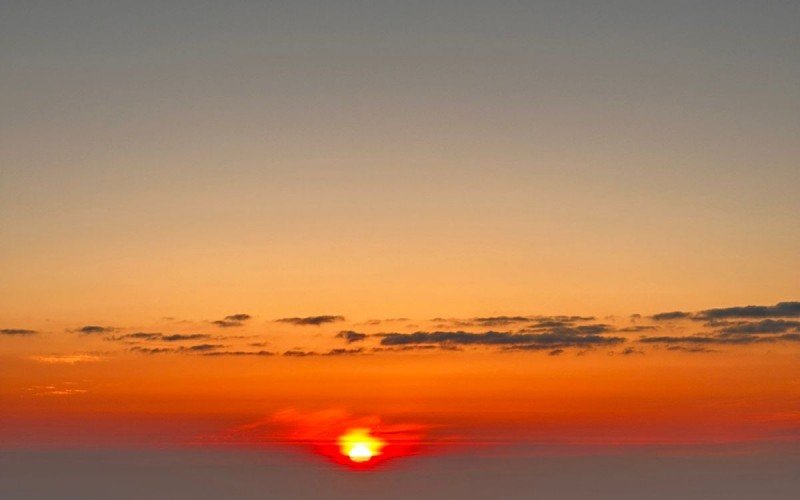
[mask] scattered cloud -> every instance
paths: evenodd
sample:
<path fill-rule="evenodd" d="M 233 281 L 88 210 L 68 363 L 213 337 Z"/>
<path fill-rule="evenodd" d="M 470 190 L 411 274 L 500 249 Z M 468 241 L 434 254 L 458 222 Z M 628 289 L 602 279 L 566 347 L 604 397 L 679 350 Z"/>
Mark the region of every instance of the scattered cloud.
<path fill-rule="evenodd" d="M 225 345 L 215 344 L 198 344 L 198 345 L 174 347 L 156 347 L 152 348 L 139 346 L 130 347 L 130 351 L 146 354 L 177 353 L 204 353 L 226 347 Z"/>
<path fill-rule="evenodd" d="M 401 317 L 397 318 L 375 319 L 370 319 L 361 323 L 356 324 L 356 326 L 375 326 L 379 325 L 383 323 L 400 322 L 409 321 L 410 318 Z"/>
<path fill-rule="evenodd" d="M 384 347 L 377 347 L 370 349 L 370 352 L 376 353 L 387 352 L 396 352 L 419 351 L 423 351 L 444 350 L 443 346 L 435 345 L 402 345 L 404 346 Z M 445 350 L 451 350 L 450 348 Z"/>
<path fill-rule="evenodd" d="M 752 305 L 737 307 L 719 308 L 704 310 L 697 314 L 698 319 L 750 318 L 773 318 L 800 317 L 800 302 L 781 302 L 772 306 L 760 306 Z"/>
<path fill-rule="evenodd" d="M 211 323 L 219 327 L 224 328 L 239 327 L 244 325 L 244 323 L 252 318 L 252 316 L 248 314 L 244 313 L 238 313 L 226 316 L 222 319 L 213 321 Z"/>
<path fill-rule="evenodd" d="M 791 331 L 800 331 L 800 321 L 765 319 L 760 321 L 754 322 L 718 323 L 716 324 L 723 327 L 719 331 L 725 334 L 755 334 L 753 335 L 784 333 Z"/>
<path fill-rule="evenodd" d="M 488 327 L 502 326 L 524 322 L 532 321 L 529 317 L 523 316 L 494 316 L 492 317 L 480 317 L 472 318 L 471 323 L 477 326 Z"/>
<path fill-rule="evenodd" d="M 28 336 L 37 334 L 38 332 L 34 330 L 24 329 L 11 328 L 9 329 L 0 329 L 0 335 L 15 336 Z"/>
<path fill-rule="evenodd" d="M 326 352 L 306 351 L 295 349 L 283 352 L 283 356 L 292 357 L 323 356 L 330 356 L 353 355 L 361 354 L 365 352 L 363 348 L 347 349 L 337 348 L 339 349 L 333 349 Z"/>
<path fill-rule="evenodd" d="M 667 350 L 672 351 L 679 351 L 693 353 L 708 353 L 719 352 L 705 347 L 695 346 L 671 345 L 667 347 Z"/>
<path fill-rule="evenodd" d="M 160 333 L 136 332 L 119 336 L 109 337 L 108 340 L 160 340 L 164 335 Z"/>
<path fill-rule="evenodd" d="M 574 330 L 566 330 L 540 333 L 517 333 L 489 331 L 480 333 L 472 333 L 461 331 L 445 331 L 402 333 L 384 333 L 375 335 L 381 337 L 380 344 L 386 346 L 428 344 L 456 346 L 499 346 L 506 349 L 525 350 L 550 350 L 560 348 L 605 346 L 619 344 L 625 342 L 625 338 L 604 336 L 592 333 L 578 333 Z"/>
<path fill-rule="evenodd" d="M 719 334 L 691 335 L 692 336 L 669 336 L 647 337 L 640 338 L 638 342 L 645 343 L 649 343 L 673 345 L 707 345 L 711 344 L 726 345 L 742 345 L 772 343 L 784 341 L 791 342 L 800 341 L 800 333 L 790 333 L 786 334 L 765 336 L 761 335 L 741 334 L 727 334 L 721 333 Z"/>
<path fill-rule="evenodd" d="M 635 325 L 631 326 L 622 328 L 616 330 L 616 332 L 625 333 L 637 333 L 645 331 L 652 331 L 658 329 L 658 327 L 650 325 Z"/>
<path fill-rule="evenodd" d="M 276 354 L 272 352 L 264 350 L 258 351 L 217 351 L 205 352 L 201 354 L 204 356 L 257 356 L 272 356 Z"/>
<path fill-rule="evenodd" d="M 193 340 L 199 340 L 208 339 L 212 336 L 205 334 L 172 334 L 170 335 L 165 335 L 160 338 L 160 340 L 168 342 L 184 341 Z"/>
<path fill-rule="evenodd" d="M 281 355 L 288 357 L 299 357 L 314 356 L 319 354 L 312 351 L 305 351 L 293 349 L 293 350 L 286 351 Z"/>
<path fill-rule="evenodd" d="M 524 316 L 520 315 L 510 316 L 500 315 L 502 316 L 476 317 L 466 319 L 437 317 L 430 320 L 439 327 L 477 327 L 490 328 L 508 326 L 521 323 L 533 323 L 542 328 L 547 328 L 553 326 L 571 326 L 579 322 L 591 321 L 596 318 L 592 316 L 567 316 L 563 315 L 549 316 Z"/>
<path fill-rule="evenodd" d="M 135 341 L 164 342 L 177 342 L 186 341 L 207 340 L 212 338 L 212 336 L 207 334 L 169 334 L 145 332 L 137 332 L 133 333 L 109 337 L 108 340 L 117 341 L 124 341 L 128 342 Z"/>
<path fill-rule="evenodd" d="M 357 332 L 350 330 L 342 331 L 337 334 L 335 338 L 340 338 L 345 340 L 348 344 L 362 341 L 367 338 L 367 334 Z"/>
<path fill-rule="evenodd" d="M 771 306 L 761 306 L 753 305 L 708 309 L 693 313 L 681 311 L 666 312 L 653 315 L 651 318 L 658 321 L 663 320 L 691 319 L 697 321 L 704 321 L 737 318 L 750 318 L 754 319 L 765 318 L 789 318 L 800 317 L 800 302 L 796 301 L 789 301 L 785 302 L 781 302 Z"/>
<path fill-rule="evenodd" d="M 224 319 L 230 321 L 246 321 L 250 319 L 251 319 L 251 315 L 244 313 L 238 313 L 236 314 L 229 315 L 224 318 Z"/>
<path fill-rule="evenodd" d="M 665 321 L 683 319 L 689 318 L 693 315 L 689 312 L 677 311 L 670 311 L 672 312 L 667 312 L 655 314 L 651 316 L 652 319 L 658 321 Z"/>
<path fill-rule="evenodd" d="M 292 324 L 298 326 L 318 326 L 327 323 L 331 323 L 346 320 L 342 315 L 322 315 L 318 316 L 302 317 L 291 317 L 278 319 L 274 321 Z"/>
<path fill-rule="evenodd" d="M 336 348 L 338 349 L 333 349 L 323 354 L 325 356 L 353 355 L 360 354 L 364 352 L 363 348 L 346 349 L 340 348 Z"/>
<path fill-rule="evenodd" d="M 93 325 L 85 325 L 74 331 L 81 334 L 106 334 L 115 332 L 116 328 L 112 327 Z"/>
<path fill-rule="evenodd" d="M 493 348 L 503 351 L 544 351 L 553 357 L 572 349 L 585 353 L 603 347 L 615 347 L 614 352 L 623 355 L 641 354 L 643 348 L 695 353 L 712 352 L 720 346 L 777 345 L 781 343 L 800 342 L 800 302 L 786 302 L 765 306 L 752 305 L 709 309 L 692 312 L 674 310 L 646 317 L 631 316 L 630 323 L 621 318 L 622 326 L 612 317 L 599 320 L 592 316 L 542 315 L 515 315 L 477 316 L 469 318 L 434 318 L 430 321 L 448 323 L 445 327 L 402 325 L 377 334 L 343 329 L 334 336 L 347 346 L 326 351 L 311 345 L 287 350 L 265 350 L 268 344 L 259 338 L 187 333 L 136 332 L 123 334 L 124 329 L 92 324 L 68 331 L 86 335 L 102 335 L 107 340 L 125 342 L 131 351 L 145 354 L 178 353 L 211 356 L 279 356 L 292 357 L 358 355 L 385 352 L 456 350 L 468 350 L 472 348 Z M 26 358 L 40 363 L 69 364 L 98 361 L 104 358 L 90 354 L 54 354 L 33 356 Z M 346 321 L 342 315 L 320 315 L 304 317 L 286 317 L 274 321 L 299 326 L 316 326 Z M 240 326 L 253 318 L 248 314 L 238 312 L 211 323 L 224 328 Z M 0 329 L 0 335 L 27 336 L 37 334 L 34 330 L 18 328 Z M 387 322 L 408 321 L 406 317 L 366 321 L 369 327 Z M 638 333 L 637 338 L 626 338 L 625 333 Z M 680 325 L 668 323 L 674 321 L 691 320 Z M 363 345 L 363 348 L 352 348 L 351 344 Z"/>
<path fill-rule="evenodd" d="M 220 348 L 225 346 L 217 344 L 198 344 L 200 345 L 195 345 L 185 348 L 186 351 L 203 352 L 208 351 Z"/>
<path fill-rule="evenodd" d="M 157 347 L 159 348 L 152 348 L 136 346 L 129 349 L 132 351 L 144 354 L 152 354 L 169 353 L 173 353 L 180 352 L 179 349 L 167 347 L 168 348 Z"/>

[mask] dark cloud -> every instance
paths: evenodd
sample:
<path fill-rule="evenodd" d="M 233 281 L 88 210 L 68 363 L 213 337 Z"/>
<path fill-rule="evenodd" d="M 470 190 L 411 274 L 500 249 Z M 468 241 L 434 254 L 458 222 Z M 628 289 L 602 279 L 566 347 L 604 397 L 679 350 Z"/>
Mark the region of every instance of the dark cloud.
<path fill-rule="evenodd" d="M 682 346 L 727 345 L 745 345 L 800 341 L 800 321 L 768 318 L 752 321 L 733 321 L 728 318 L 736 319 L 752 317 L 757 318 L 764 316 L 785 316 L 796 315 L 800 310 L 800 302 L 783 302 L 773 306 L 749 306 L 704 310 L 693 315 L 692 320 L 706 320 L 705 326 L 715 330 L 709 333 L 687 336 L 657 336 L 640 338 L 638 342 L 667 345 L 672 350 L 688 350 L 677 348 Z M 694 349 L 690 352 L 700 352 Z"/>
<path fill-rule="evenodd" d="M 468 327 L 472 326 L 483 327 L 491 327 L 506 326 L 521 323 L 535 323 L 537 327 L 548 328 L 556 326 L 571 326 L 577 322 L 590 321 L 596 319 L 591 316 L 567 316 L 563 315 L 549 316 L 504 316 L 476 317 L 468 319 L 448 318 L 437 317 L 429 320 L 443 327 L 447 325 L 454 327 Z"/>
<path fill-rule="evenodd" d="M 193 345 L 184 349 L 188 351 L 192 351 L 196 352 L 201 351 L 206 351 L 213 350 L 221 348 L 226 346 L 217 344 L 201 344 L 197 345 Z"/>
<path fill-rule="evenodd" d="M 610 325 L 602 324 L 596 324 L 572 326 L 568 323 L 560 321 L 548 321 L 521 329 L 520 333 L 530 332 L 535 333 L 546 333 L 562 335 L 586 335 L 593 334 L 595 335 L 609 332 L 613 330 Z"/>
<path fill-rule="evenodd" d="M 346 320 L 342 315 L 322 315 L 318 316 L 302 317 L 291 317 L 278 319 L 274 321 L 287 323 L 299 326 L 318 326 L 322 324 L 336 322 Z"/>
<path fill-rule="evenodd" d="M 386 347 L 377 347 L 370 349 L 370 352 L 376 353 L 389 352 L 421 351 L 440 350 L 443 348 L 438 345 L 402 345 L 404 346 Z"/>
<path fill-rule="evenodd" d="M 651 317 L 653 320 L 660 321 L 672 320 L 689 318 L 693 315 L 689 312 L 677 311 L 670 311 L 672 312 L 667 312 L 655 314 Z"/>
<path fill-rule="evenodd" d="M 764 319 L 756 322 L 751 322 L 725 323 L 723 328 L 718 331 L 724 334 L 770 334 L 785 333 L 794 330 L 800 330 L 800 321 Z"/>
<path fill-rule="evenodd" d="M 379 325 L 383 323 L 408 321 L 410 318 L 400 317 L 398 318 L 375 319 L 371 319 L 357 325 L 360 326 L 375 326 Z"/>
<path fill-rule="evenodd" d="M 217 326 L 222 328 L 239 327 L 244 325 L 244 321 L 245 322 L 252 318 L 249 314 L 241 313 L 229 315 L 224 317 L 224 319 L 212 321 L 211 323 Z"/>
<path fill-rule="evenodd" d="M 781 302 L 772 306 L 759 306 L 753 305 L 722 308 L 714 308 L 700 311 L 695 313 L 680 311 L 665 312 L 654 315 L 650 317 L 655 320 L 664 320 L 691 319 L 697 321 L 709 321 L 742 318 L 785 318 L 800 317 L 800 302 Z"/>
<path fill-rule="evenodd" d="M 738 307 L 720 308 L 710 309 L 702 311 L 696 315 L 696 319 L 714 319 L 737 318 L 763 318 L 796 317 L 800 317 L 800 302 L 781 302 L 772 306 L 759 306 L 751 305 Z"/>
<path fill-rule="evenodd" d="M 137 332 L 133 333 L 109 338 L 109 340 L 129 340 L 127 339 L 136 340 L 160 340 L 164 335 L 160 333 Z"/>
<path fill-rule="evenodd" d="M 574 323 L 569 321 L 555 320 L 550 319 L 548 320 L 544 320 L 538 321 L 533 325 L 526 327 L 527 330 L 538 330 L 556 328 L 563 328 L 572 326 Z"/>
<path fill-rule="evenodd" d="M 488 327 L 502 326 L 512 324 L 531 321 L 531 318 L 524 316 L 495 316 L 493 317 L 480 317 L 472 318 L 471 322 L 477 326 Z"/>
<path fill-rule="evenodd" d="M 635 325 L 633 326 L 627 327 L 616 330 L 617 332 L 624 333 L 635 333 L 645 331 L 650 331 L 658 329 L 656 326 L 646 325 Z"/>
<path fill-rule="evenodd" d="M 241 313 L 236 313 L 238 314 L 229 315 L 224 318 L 225 320 L 232 321 L 237 321 L 242 322 L 251 319 L 251 317 L 249 314 Z"/>
<path fill-rule="evenodd" d="M 340 349 L 333 349 L 322 355 L 329 356 L 354 355 L 364 353 L 364 348 L 347 349 L 343 349 L 339 348 Z"/>
<path fill-rule="evenodd" d="M 286 351 L 281 355 L 288 357 L 299 357 L 314 356 L 319 354 L 313 351 L 308 351 L 296 350 L 292 350 Z"/>
<path fill-rule="evenodd" d="M 345 340 L 348 344 L 362 341 L 367 338 L 367 334 L 357 332 L 350 330 L 342 331 L 337 334 L 335 338 L 340 338 Z"/>
<path fill-rule="evenodd" d="M 388 333 L 376 334 L 381 337 L 380 344 L 384 346 L 391 346 L 428 344 L 458 346 L 499 346 L 507 349 L 524 350 L 559 349 L 574 347 L 590 347 L 608 345 L 613 345 L 625 342 L 625 338 L 617 337 L 610 337 L 589 333 L 578 333 L 571 330 L 565 331 L 538 333 L 516 333 L 491 331 L 479 333 L 470 333 L 462 331 L 447 331 L 400 333 Z"/>
<path fill-rule="evenodd" d="M 685 336 L 672 336 L 644 337 L 638 340 L 642 343 L 650 343 L 672 345 L 743 345 L 772 343 L 784 341 L 791 342 L 800 341 L 800 333 L 790 333 L 778 335 L 729 334 L 723 333 L 713 334 Z"/>
<path fill-rule="evenodd" d="M 565 352 L 563 349 L 555 349 L 549 352 L 548 353 L 549 356 L 557 356 Z"/>
<path fill-rule="evenodd" d="M 129 349 L 138 353 L 147 354 L 151 354 L 172 353 L 179 352 L 179 350 L 175 348 L 162 348 L 160 347 L 156 348 L 152 348 L 136 346 Z"/>
<path fill-rule="evenodd" d="M 172 334 L 170 335 L 165 335 L 161 337 L 161 340 L 168 342 L 182 341 L 193 340 L 199 340 L 210 339 L 212 336 L 205 334 Z"/>
<path fill-rule="evenodd" d="M 718 351 L 704 347 L 696 346 L 671 345 L 667 347 L 667 350 L 672 351 L 679 351 L 693 353 L 709 353 L 718 352 Z"/>
<path fill-rule="evenodd" d="M 326 352 L 306 351 L 295 349 L 283 352 L 283 356 L 292 357 L 324 356 L 331 356 L 354 355 L 361 354 L 365 352 L 363 348 L 349 349 L 333 349 Z"/>
<path fill-rule="evenodd" d="M 733 344 L 739 344 L 752 343 L 758 339 L 754 337 L 740 337 L 735 340 L 732 338 L 726 340 L 716 336 L 706 335 L 695 335 L 691 336 L 670 336 L 644 337 L 638 340 L 642 343 L 673 344 L 722 344 L 726 343 Z"/>
<path fill-rule="evenodd" d="M 555 316 L 537 316 L 537 321 L 559 321 L 572 323 L 579 322 L 592 321 L 596 319 L 594 316 L 582 316 L 574 315 L 570 316 L 560 315 Z"/>
<path fill-rule="evenodd" d="M 238 327 L 243 326 L 243 323 L 239 321 L 220 320 L 216 320 L 211 322 L 213 324 L 219 327 L 223 328 Z"/>
<path fill-rule="evenodd" d="M 174 347 L 158 347 L 152 348 L 137 346 L 132 347 L 130 350 L 136 352 L 146 354 L 177 353 L 204 353 L 225 347 L 224 345 L 214 344 L 197 344 L 199 345 Z"/>
<path fill-rule="evenodd" d="M 641 355 L 645 354 L 644 351 L 638 350 L 632 347 L 627 347 L 620 352 L 621 355 L 630 355 L 641 354 Z"/>
<path fill-rule="evenodd" d="M 165 335 L 161 333 L 139 332 L 111 337 L 107 340 L 122 341 L 140 340 L 149 341 L 159 341 L 172 342 L 196 340 L 204 340 L 212 338 L 210 335 L 204 334 L 173 334 Z"/>
<path fill-rule="evenodd" d="M 33 330 L 25 329 L 17 329 L 14 328 L 10 329 L 0 329 L 0 335 L 17 336 L 28 336 L 37 334 L 38 332 Z"/>
<path fill-rule="evenodd" d="M 265 357 L 269 356 L 273 356 L 276 354 L 270 351 L 261 350 L 259 351 L 217 351 L 205 352 L 201 354 L 204 356 L 213 356 L 217 357 L 228 356 L 234 357 L 241 356 L 261 356 Z"/>
<path fill-rule="evenodd" d="M 86 334 L 103 334 L 112 333 L 117 330 L 113 327 L 108 327 L 93 325 L 86 325 L 76 330 L 77 333 Z"/>

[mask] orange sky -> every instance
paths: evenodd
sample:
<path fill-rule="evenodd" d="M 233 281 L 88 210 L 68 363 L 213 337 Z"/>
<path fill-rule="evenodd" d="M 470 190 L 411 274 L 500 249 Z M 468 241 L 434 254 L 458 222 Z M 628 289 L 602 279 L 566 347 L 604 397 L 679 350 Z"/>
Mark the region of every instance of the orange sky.
<path fill-rule="evenodd" d="M 183 2 L 8 3 L 0 21 L 0 446 L 267 443 L 287 435 L 273 416 L 293 408 L 302 419 L 333 408 L 352 418 L 424 429 L 424 440 L 439 443 L 519 442 L 563 445 L 797 442 L 800 405 L 800 147 L 797 108 L 800 97 L 796 3 L 709 2 L 698 5 L 611 2 L 369 2 L 341 7 L 334 2 L 240 2 L 192 7 Z M 261 421 L 244 436 L 231 431 Z"/>
<path fill-rule="evenodd" d="M 156 444 L 160 445 L 273 443 L 282 439 L 279 426 L 269 423 L 272 415 L 289 408 L 308 413 L 334 408 L 353 416 L 376 416 L 388 423 L 421 425 L 429 442 L 474 445 L 485 442 L 591 446 L 794 442 L 798 438 L 800 393 L 800 346 L 792 333 L 726 333 L 726 328 L 798 329 L 797 320 L 774 318 L 708 319 L 709 310 L 690 313 L 683 319 L 511 317 L 413 320 L 402 318 L 366 323 L 333 316 L 276 320 L 256 316 L 221 326 L 210 321 L 162 320 L 142 335 L 139 328 L 115 326 L 103 332 L 81 333 L 79 329 L 3 335 L 2 374 L 3 440 L 10 445 Z M 459 334 L 458 339 L 430 344 L 385 345 L 388 331 L 406 343 L 409 333 L 443 332 Z M 540 333 L 504 344 L 477 345 L 461 343 L 493 331 L 525 336 L 526 327 Z M 228 435 L 232 428 L 267 419 L 265 427 L 254 434 Z M 796 302 L 765 307 L 769 314 L 795 314 Z M 553 321 L 571 324 L 568 328 L 602 328 L 600 335 L 584 331 L 575 337 Z M 363 333 L 365 337 L 348 343 L 337 332 Z M 682 339 L 699 337 L 710 340 L 704 344 L 683 343 Z M 536 347 L 525 351 L 509 351 L 520 346 Z M 168 341 L 169 335 L 188 336 Z M 490 329 L 479 323 L 495 322 Z M 603 339 L 620 339 L 607 345 Z"/>

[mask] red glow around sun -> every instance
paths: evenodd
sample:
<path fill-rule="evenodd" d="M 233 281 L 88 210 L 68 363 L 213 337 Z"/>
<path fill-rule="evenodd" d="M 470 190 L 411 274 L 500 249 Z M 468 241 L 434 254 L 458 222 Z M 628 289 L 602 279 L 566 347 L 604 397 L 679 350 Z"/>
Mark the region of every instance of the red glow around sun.
<path fill-rule="evenodd" d="M 275 415 L 275 421 L 285 426 L 286 430 L 285 441 L 290 444 L 308 446 L 316 453 L 338 464 L 357 470 L 366 470 L 381 466 L 387 462 L 402 457 L 418 454 L 425 426 L 413 424 L 385 424 L 377 417 L 354 417 L 342 410 L 329 410 L 311 413 L 301 413 L 294 410 L 286 410 Z"/>

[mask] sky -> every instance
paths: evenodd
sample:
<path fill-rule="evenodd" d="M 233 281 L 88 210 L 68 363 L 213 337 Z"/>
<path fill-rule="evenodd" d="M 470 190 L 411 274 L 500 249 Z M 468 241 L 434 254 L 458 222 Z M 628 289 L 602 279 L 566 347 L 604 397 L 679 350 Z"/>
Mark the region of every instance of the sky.
<path fill-rule="evenodd" d="M 51 2 L 3 0 L 0 4 L 0 447 L 4 460 L 84 461 L 86 449 L 173 449 L 164 459 L 187 465 L 187 450 L 254 450 L 293 463 L 294 452 L 339 468 L 337 451 L 318 447 L 350 428 L 366 427 L 388 443 L 379 465 L 418 461 L 451 470 L 466 455 L 473 470 L 488 467 L 484 453 L 522 469 L 535 457 L 615 455 L 631 461 L 643 450 L 693 459 L 710 454 L 780 457 L 794 464 L 800 431 L 800 139 L 800 5 L 791 1 L 395 2 Z M 589 482 L 603 461 L 573 463 Z M 57 448 L 73 455 L 23 455 Z"/>

